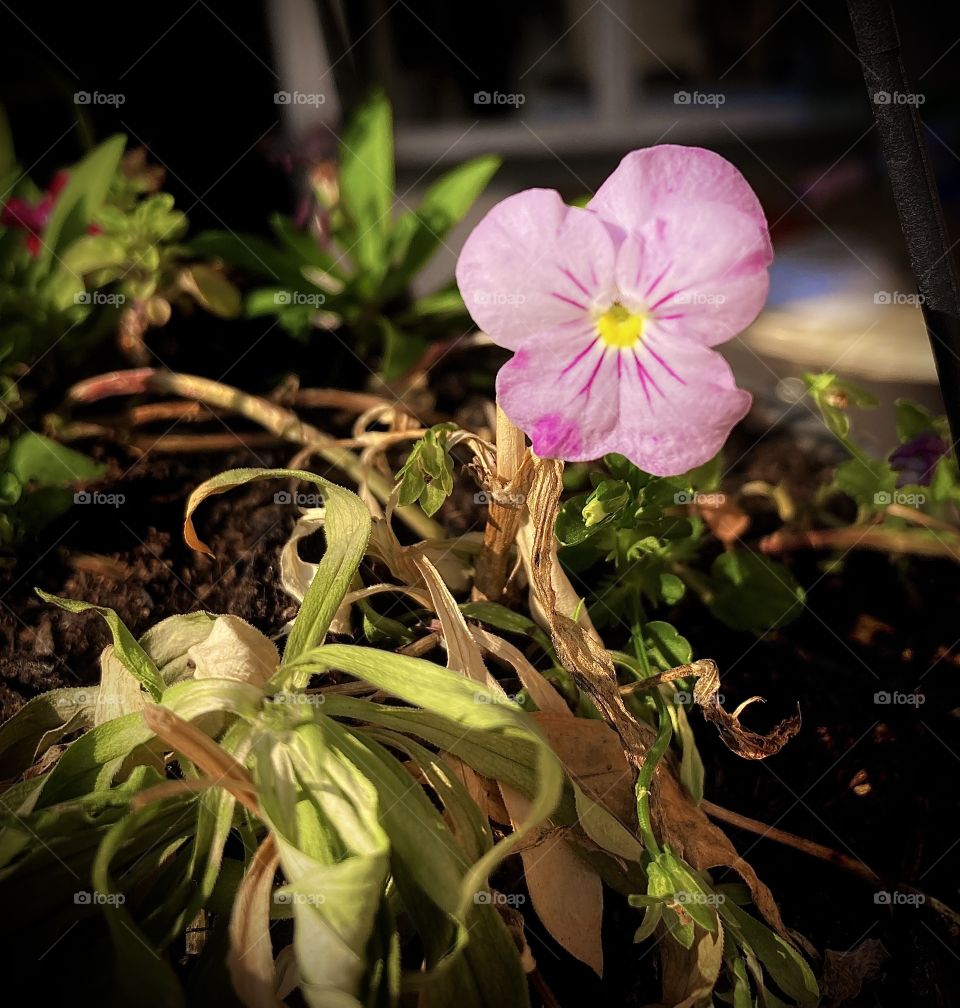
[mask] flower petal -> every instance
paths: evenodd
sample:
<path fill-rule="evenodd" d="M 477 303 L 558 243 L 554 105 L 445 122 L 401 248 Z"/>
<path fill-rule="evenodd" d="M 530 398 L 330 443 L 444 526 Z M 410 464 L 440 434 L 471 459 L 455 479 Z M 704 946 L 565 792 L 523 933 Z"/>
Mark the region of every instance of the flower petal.
<path fill-rule="evenodd" d="M 709 460 L 719 451 L 734 425 L 745 416 L 751 404 L 750 394 L 737 388 L 729 366 L 719 354 L 693 341 L 670 342 L 651 332 L 632 350 L 620 351 L 586 339 L 577 354 L 570 355 L 577 346 L 569 340 L 561 346 L 543 338 L 529 340 L 498 373 L 497 399 L 509 418 L 530 436 L 537 455 L 576 461 L 597 459 L 610 452 L 620 452 L 645 471 L 660 476 L 677 475 Z"/>
<path fill-rule="evenodd" d="M 597 299 L 610 292 L 614 265 L 614 245 L 608 231 L 594 215 L 582 209 L 567 207 L 554 190 L 530 189 L 507 198 L 492 208 L 467 239 L 457 264 L 456 277 L 467 308 L 476 323 L 499 345 L 515 350 L 530 335 L 560 328 L 579 328 Z"/>
<path fill-rule="evenodd" d="M 697 203 L 705 201 L 724 203 L 746 214 L 752 219 L 771 253 L 766 219 L 758 199 L 738 169 L 717 153 L 702 148 L 666 144 L 628 153 L 588 204 L 588 208 L 627 232 L 639 232 L 651 217 L 670 207 L 690 208 Z"/>
<path fill-rule="evenodd" d="M 683 208 L 673 207 L 650 218 L 636 235 L 626 236 L 618 251 L 616 270 L 617 284 L 627 302 L 648 313 L 673 338 L 690 338 L 711 347 L 741 333 L 758 315 L 766 299 L 769 283 L 767 268 L 770 264 L 769 245 L 757 230 L 753 218 L 729 205 L 713 202 L 699 202 Z"/>

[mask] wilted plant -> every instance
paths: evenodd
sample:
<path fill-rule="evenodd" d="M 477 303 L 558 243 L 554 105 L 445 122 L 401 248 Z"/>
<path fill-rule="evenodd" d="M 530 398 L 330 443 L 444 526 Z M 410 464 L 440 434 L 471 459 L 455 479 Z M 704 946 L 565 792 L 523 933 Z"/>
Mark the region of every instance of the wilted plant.
<path fill-rule="evenodd" d="M 513 905 L 489 888 L 489 874 L 509 853 L 518 853 L 534 912 L 562 947 L 600 973 L 604 882 L 643 912 L 636 940 L 657 940 L 665 1004 L 815 1002 L 818 988 L 766 887 L 699 807 L 703 776 L 685 710 L 668 698 L 682 685 L 731 749 L 749 760 L 771 756 L 800 728 L 799 717 L 788 718 L 766 736 L 749 731 L 722 703 L 717 666 L 646 610 L 699 580 L 690 567 L 704 529 L 691 494 L 717 485 L 710 457 L 744 401 L 708 355 L 710 308 L 676 327 L 628 294 L 641 254 L 623 199 L 603 235 L 576 213 L 608 268 L 623 255 L 631 269 L 611 272 L 581 263 L 601 293 L 572 320 L 598 332 L 585 348 L 621 382 L 620 361 L 655 348 L 701 361 L 706 392 L 725 393 L 696 415 L 711 427 L 681 446 L 682 420 L 662 417 L 642 381 L 616 385 L 617 399 L 590 406 L 591 386 L 566 377 L 570 362 L 543 360 L 560 389 L 554 401 L 509 397 L 510 407 L 544 453 L 591 459 L 579 403 L 604 411 L 603 432 L 634 459 L 608 455 L 591 491 L 561 509 L 565 462 L 533 453 L 505 409 L 498 409 L 496 445 L 452 426 L 355 433 L 354 442 L 336 443 L 282 409 L 202 379 L 140 371 L 85 383 L 74 395 L 87 401 L 116 391 L 174 391 L 233 407 L 290 440 L 301 441 L 355 477 L 367 502 L 310 472 L 235 469 L 203 484 L 188 501 L 185 537 L 200 550 L 191 515 L 203 498 L 256 478 L 293 477 L 318 486 L 325 506 L 305 512 L 283 557 L 282 583 L 302 603 L 280 657 L 271 641 L 230 614 L 172 616 L 136 642 L 110 609 L 98 609 L 113 633 L 98 689 L 39 696 L 0 730 L 0 759 L 16 782 L 3 796 L 0 877 L 14 900 L 45 875 L 44 901 L 20 927 L 51 928 L 77 912 L 69 898 L 81 881 L 108 921 L 121 990 L 130 998 L 147 981 L 163 1003 L 201 1000 L 220 994 L 228 978 L 245 1005 L 275 1004 L 295 987 L 312 1006 L 393 1004 L 422 991 L 430 1004 L 528 1004 L 524 971 L 535 968 Z M 674 181 L 648 202 L 653 237 L 680 225 L 670 193 L 685 180 L 711 204 L 694 222 L 726 222 L 741 238 L 686 262 L 677 283 L 718 291 L 728 279 L 744 301 L 723 311 L 725 337 L 756 308 L 768 253 L 762 215 L 733 169 L 701 153 L 673 149 L 642 164 L 666 157 Z M 635 596 L 623 598 L 627 635 L 620 650 L 606 648 L 559 558 L 557 533 L 596 566 L 640 561 Z M 453 487 L 455 446 L 466 446 L 490 512 L 482 543 L 447 540 L 415 502 L 434 513 Z M 514 336 L 490 333 L 517 353 L 506 369 L 524 369 L 523 353 L 548 350 L 545 301 L 533 269 L 510 276 L 540 304 Z M 737 614 L 746 576 L 775 577 L 777 567 L 735 550 L 711 579 L 729 581 L 727 614 Z M 481 228 L 480 255 L 495 263 L 497 235 L 517 231 L 506 201 Z M 416 443 L 391 492 L 383 493 L 384 452 L 398 437 Z M 297 541 L 322 527 L 327 550 L 315 569 L 298 557 Z M 391 526 L 399 502 L 406 522 L 427 537 L 403 546 Z M 559 208 L 552 245 L 577 249 Z M 503 590 L 514 572 L 529 589 L 526 606 Z M 746 885 L 717 884 L 710 871 L 732 867 Z M 473 576 L 474 598 L 459 606 L 453 596 Z M 50 598 L 67 610 L 83 611 L 85 603 Z M 476 241 L 465 253 L 479 270 Z M 442 648 L 447 667 L 427 659 Z"/>

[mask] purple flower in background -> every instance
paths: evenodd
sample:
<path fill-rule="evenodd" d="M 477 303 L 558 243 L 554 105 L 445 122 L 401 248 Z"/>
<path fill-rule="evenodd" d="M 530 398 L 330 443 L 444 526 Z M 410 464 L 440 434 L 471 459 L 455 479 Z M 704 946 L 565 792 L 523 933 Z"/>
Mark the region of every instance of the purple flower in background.
<path fill-rule="evenodd" d="M 897 487 L 908 485 L 929 486 L 937 464 L 948 452 L 948 447 L 936 433 L 931 430 L 919 435 L 900 445 L 890 456 L 889 460 L 892 467 L 898 474 Z"/>
<path fill-rule="evenodd" d="M 757 198 L 737 169 L 717 154 L 700 148 L 665 145 L 629 153 L 584 209 L 567 207 L 554 190 L 530 189 L 507 198 L 492 209 L 470 235 L 457 264 L 457 281 L 473 319 L 497 344 L 516 352 L 497 377 L 497 398 L 506 415 L 532 438 L 534 450 L 541 456 L 586 461 L 616 451 L 654 475 L 677 475 L 712 458 L 750 406 L 751 396 L 737 387 L 728 364 L 711 347 L 733 338 L 754 320 L 766 299 L 772 251 L 765 218 Z"/>

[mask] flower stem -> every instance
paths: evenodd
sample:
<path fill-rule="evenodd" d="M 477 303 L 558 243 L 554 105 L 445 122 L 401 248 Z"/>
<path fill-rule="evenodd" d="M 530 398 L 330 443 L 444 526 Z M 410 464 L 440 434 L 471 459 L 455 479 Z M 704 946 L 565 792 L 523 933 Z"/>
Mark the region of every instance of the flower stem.
<path fill-rule="evenodd" d="M 673 732 L 671 720 L 659 688 L 650 691 L 658 716 L 658 726 L 655 741 L 646 754 L 635 785 L 639 827 L 644 844 L 651 855 L 656 856 L 661 850 L 652 826 L 650 803 L 652 780 L 658 764 L 669 746 Z M 642 670 L 644 679 L 651 677 L 652 671 L 643 638 L 644 617 L 638 602 L 637 608 L 638 612 L 633 624 L 632 634 L 634 650 Z"/>
<path fill-rule="evenodd" d="M 488 515 L 484 533 L 483 547 L 476 564 L 475 592 L 490 601 L 500 601 L 508 576 L 510 553 L 520 527 L 524 511 L 524 488 L 520 484 L 526 482 L 520 471 L 527 452 L 525 436 L 497 405 L 496 440 L 496 471 L 490 496 Z M 499 492 L 509 498 L 503 503 L 495 495 Z"/>

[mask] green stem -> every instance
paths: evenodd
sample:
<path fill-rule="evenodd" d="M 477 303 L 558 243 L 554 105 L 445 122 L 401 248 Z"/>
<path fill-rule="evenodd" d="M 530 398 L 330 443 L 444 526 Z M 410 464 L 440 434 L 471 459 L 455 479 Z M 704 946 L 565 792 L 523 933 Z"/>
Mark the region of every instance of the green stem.
<path fill-rule="evenodd" d="M 653 830 L 650 805 L 651 785 L 656 768 L 669 746 L 673 733 L 672 722 L 663 697 L 658 688 L 650 691 L 659 718 L 656 739 L 647 753 L 636 782 L 636 796 L 639 827 L 644 844 L 650 854 L 655 857 L 662 852 Z M 643 639 L 644 616 L 638 603 L 637 614 L 633 626 L 633 646 L 645 678 L 650 678 L 652 672 Z"/>

